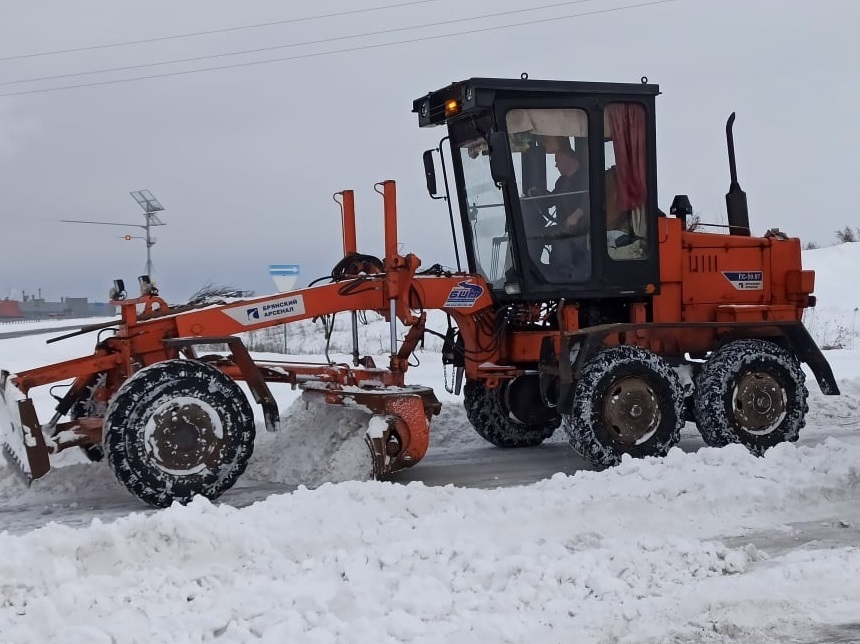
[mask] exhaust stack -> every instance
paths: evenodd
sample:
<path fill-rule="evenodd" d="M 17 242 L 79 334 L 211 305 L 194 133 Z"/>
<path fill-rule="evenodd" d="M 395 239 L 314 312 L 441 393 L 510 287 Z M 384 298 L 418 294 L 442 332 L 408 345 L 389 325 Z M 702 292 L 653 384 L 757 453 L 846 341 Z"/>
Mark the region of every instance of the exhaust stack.
<path fill-rule="evenodd" d="M 729 228 L 731 234 L 742 236 L 751 236 L 750 230 L 748 208 L 746 194 L 741 188 L 738 182 L 732 128 L 736 114 L 732 112 L 726 123 L 726 132 L 731 181 L 729 190 L 726 196 L 726 205 Z"/>

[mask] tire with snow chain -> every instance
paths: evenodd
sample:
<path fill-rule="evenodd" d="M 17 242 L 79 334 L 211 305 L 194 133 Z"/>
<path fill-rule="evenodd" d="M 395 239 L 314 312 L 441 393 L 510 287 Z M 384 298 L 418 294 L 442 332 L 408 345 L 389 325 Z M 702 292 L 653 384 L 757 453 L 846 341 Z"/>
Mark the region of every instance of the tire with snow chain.
<path fill-rule="evenodd" d="M 232 486 L 244 470 L 253 450 L 255 429 L 252 411 L 245 395 L 235 382 L 213 366 L 190 360 L 167 360 L 141 369 L 122 385 L 108 407 L 105 425 L 105 441 L 108 461 L 117 478 L 131 492 L 145 502 L 158 507 L 169 506 L 174 500 L 185 504 L 198 494 L 214 500 Z"/>
<path fill-rule="evenodd" d="M 495 446 L 506 448 L 534 447 L 551 437 L 560 424 L 561 420 L 554 410 L 546 407 L 539 398 L 538 380 L 536 376 L 522 376 L 513 382 L 525 378 L 531 378 L 517 383 L 510 390 L 512 383 L 503 383 L 495 388 L 488 388 L 481 381 L 468 379 L 464 387 L 464 404 L 469 421 L 480 436 Z M 510 411 L 510 400 L 506 394 L 514 394 L 521 400 L 524 395 L 532 402 L 528 406 L 528 413 L 521 413 L 522 418 L 518 418 Z"/>
<path fill-rule="evenodd" d="M 781 442 L 797 440 L 808 410 L 805 377 L 797 359 L 788 351 L 773 342 L 759 339 L 743 339 L 728 343 L 715 352 L 704 365 L 696 381 L 695 407 L 699 430 L 707 445 L 719 447 L 732 443 L 742 443 L 755 455 L 761 455 L 769 448 Z"/>
<path fill-rule="evenodd" d="M 667 362 L 657 355 L 640 347 L 623 345 L 603 349 L 586 362 L 576 383 L 571 413 L 562 415 L 571 447 L 594 466 L 602 468 L 618 465 L 625 453 L 634 457 L 663 456 L 680 440 L 680 431 L 684 424 L 683 390 L 676 372 Z"/>

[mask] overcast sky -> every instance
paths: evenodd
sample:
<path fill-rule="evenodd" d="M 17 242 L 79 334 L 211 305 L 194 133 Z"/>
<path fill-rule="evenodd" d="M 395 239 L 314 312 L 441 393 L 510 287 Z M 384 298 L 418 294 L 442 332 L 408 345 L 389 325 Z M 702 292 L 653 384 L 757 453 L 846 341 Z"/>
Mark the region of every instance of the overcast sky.
<path fill-rule="evenodd" d="M 552 0 L 437 0 L 315 20 L 294 20 L 401 3 L 396 0 L 325 0 L 313 3 L 153 0 L 135 3 L 112 0 L 48 0 L 16 4 L 6 0 L 0 34 L 0 297 L 40 291 L 47 300 L 76 295 L 104 301 L 111 280 L 120 276 L 133 285 L 146 264 L 143 240 L 119 238 L 142 229 L 64 224 L 59 219 L 84 219 L 142 224 L 144 217 L 128 192 L 149 188 L 166 208 L 152 253 L 156 280 L 169 301 L 180 301 L 208 281 L 266 293 L 274 290 L 267 268 L 269 263 L 300 262 L 305 282 L 328 273 L 341 254 L 339 212 L 330 195 L 344 188 L 356 189 L 360 251 L 382 255 L 381 202 L 371 185 L 386 178 L 398 180 L 401 251 L 417 253 L 424 263 L 454 264 L 446 209 L 424 192 L 421 151 L 438 143 L 442 129 L 419 130 L 410 101 L 449 82 L 479 76 L 634 82 L 644 75 L 662 88 L 657 104 L 660 205 L 667 210 L 674 193 L 687 193 L 705 222 L 725 223 L 724 196 L 729 184 L 723 128 L 730 111 L 737 111 L 735 134 L 741 187 L 748 193 L 754 234 L 776 226 L 807 241 L 830 244 L 838 227 L 860 224 L 855 198 L 860 170 L 860 47 L 857 43 L 860 3 L 853 0 L 678 0 L 641 6 L 648 0 L 580 0 L 542 9 Z M 292 60 L 50 92 L 16 93 L 288 57 Z M 263 52 L 34 82 L 17 81 L 270 47 Z M 27 55 L 290 20 L 284 24 L 42 56 Z M 428 37 L 553 18 L 548 22 L 446 37 Z M 413 29 L 419 26 L 477 16 L 481 19 Z"/>

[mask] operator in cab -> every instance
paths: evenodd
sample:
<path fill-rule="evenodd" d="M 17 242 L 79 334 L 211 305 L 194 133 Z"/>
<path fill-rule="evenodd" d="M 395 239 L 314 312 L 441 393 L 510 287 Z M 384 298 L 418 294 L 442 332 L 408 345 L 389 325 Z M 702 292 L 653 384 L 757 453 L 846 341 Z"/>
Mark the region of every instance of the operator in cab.
<path fill-rule="evenodd" d="M 551 192 L 539 186 L 528 189 L 528 196 L 542 198 L 544 208 L 554 208 L 549 218 L 554 222 L 546 232 L 547 239 L 552 241 L 548 261 L 550 267 L 572 270 L 585 269 L 584 264 L 588 261 L 587 248 L 587 236 L 589 229 L 589 202 L 587 161 L 585 155 L 573 149 L 567 140 L 563 138 L 563 144 L 554 147 L 555 166 L 560 173 Z"/>

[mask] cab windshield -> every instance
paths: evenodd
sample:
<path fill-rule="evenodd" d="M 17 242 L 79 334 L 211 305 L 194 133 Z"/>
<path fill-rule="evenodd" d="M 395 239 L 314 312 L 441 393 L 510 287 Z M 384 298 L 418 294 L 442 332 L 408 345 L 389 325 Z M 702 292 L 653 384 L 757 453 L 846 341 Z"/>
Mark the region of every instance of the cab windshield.
<path fill-rule="evenodd" d="M 459 144 L 459 154 L 463 171 L 464 187 L 467 210 L 467 216 L 473 239 L 473 246 L 477 270 L 494 289 L 503 287 L 505 267 L 509 264 L 508 235 L 503 195 L 491 177 L 488 145 L 485 138 L 481 137 Z"/>

